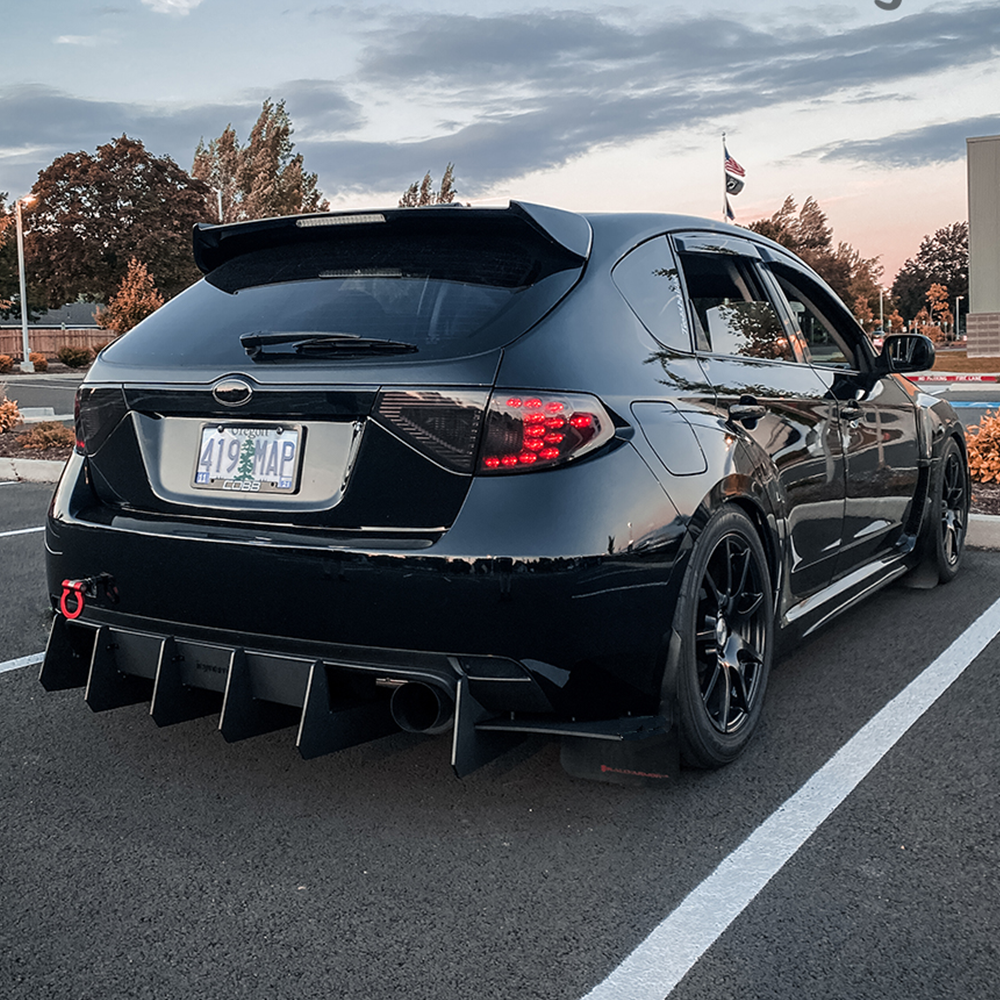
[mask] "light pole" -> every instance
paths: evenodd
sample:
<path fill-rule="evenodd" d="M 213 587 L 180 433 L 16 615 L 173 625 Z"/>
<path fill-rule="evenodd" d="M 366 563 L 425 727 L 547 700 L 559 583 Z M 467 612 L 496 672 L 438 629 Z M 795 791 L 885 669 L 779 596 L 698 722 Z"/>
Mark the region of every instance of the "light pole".
<path fill-rule="evenodd" d="M 954 330 L 954 339 L 958 340 L 959 324 L 959 303 L 966 297 L 958 294 L 955 299 Z"/>
<path fill-rule="evenodd" d="M 30 351 L 28 335 L 28 309 L 26 291 L 22 216 L 22 204 L 29 204 L 36 200 L 34 196 L 29 195 L 15 201 L 16 229 L 19 269 L 19 283 L 20 299 L 19 306 L 21 315 L 22 335 L 22 359 L 20 366 L 22 372 L 31 373 L 35 370 L 34 365 L 30 358 Z"/>
<path fill-rule="evenodd" d="M 879 327 L 881 336 L 885 337 L 884 322 L 884 315 L 883 300 L 884 288 L 880 284 L 879 288 L 880 300 L 880 320 Z"/>

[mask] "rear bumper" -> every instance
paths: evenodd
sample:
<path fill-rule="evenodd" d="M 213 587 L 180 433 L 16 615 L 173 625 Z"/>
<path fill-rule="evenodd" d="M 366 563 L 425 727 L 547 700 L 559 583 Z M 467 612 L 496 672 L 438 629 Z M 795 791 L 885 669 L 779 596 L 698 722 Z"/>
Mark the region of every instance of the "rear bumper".
<path fill-rule="evenodd" d="M 133 631 L 180 636 L 197 635 L 235 647 L 245 644 L 244 636 L 260 636 L 262 649 L 300 651 L 315 660 L 331 647 L 363 650 L 362 661 L 396 649 L 399 662 L 474 656 L 514 661 L 537 680 L 554 712 L 588 719 L 648 710 L 658 699 L 664 635 L 672 616 L 675 562 L 686 528 L 654 478 L 630 446 L 598 460 L 550 473 L 474 481 L 460 516 L 449 531 L 433 536 L 400 533 L 375 539 L 363 532 L 282 530 L 206 518 L 181 522 L 96 503 L 86 484 L 86 463 L 72 458 L 54 498 L 46 533 L 48 582 L 53 607 L 58 608 L 64 580 L 108 575 L 114 580 L 114 599 L 104 590 L 88 601 L 78 623 L 92 627 L 120 622 Z M 567 507 L 566 496 L 583 498 L 576 507 Z"/>
<path fill-rule="evenodd" d="M 39 679 L 48 691 L 83 687 L 86 702 L 96 712 L 148 701 L 153 721 L 162 726 L 217 713 L 219 732 L 230 742 L 293 726 L 296 746 L 306 760 L 391 734 L 401 727 L 392 703 L 407 684 L 436 689 L 449 714 L 452 766 L 460 778 L 500 755 L 528 734 L 563 737 L 565 765 L 575 775 L 620 783 L 644 783 L 676 777 L 678 765 L 676 729 L 663 715 L 584 722 L 553 717 L 538 681 L 524 666 L 509 660 L 328 646 L 317 648 L 255 636 L 208 635 L 202 630 L 181 627 L 180 634 L 136 628 L 119 615 L 100 613 L 84 625 L 61 616 L 55 617 Z M 518 706 L 516 711 L 498 710 L 500 704 Z"/>

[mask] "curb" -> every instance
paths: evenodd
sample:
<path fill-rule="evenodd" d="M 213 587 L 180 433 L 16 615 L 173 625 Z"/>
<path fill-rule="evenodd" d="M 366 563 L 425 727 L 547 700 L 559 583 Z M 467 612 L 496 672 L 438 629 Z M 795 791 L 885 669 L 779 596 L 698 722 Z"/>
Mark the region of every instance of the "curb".
<path fill-rule="evenodd" d="M 977 549 L 1000 550 L 1000 516 L 976 514 L 972 513 L 970 519 L 966 539 L 966 546 Z"/>
<path fill-rule="evenodd" d="M 22 481 L 40 483 L 56 483 L 59 479 L 66 462 L 32 459 L 17 459 L 0 457 L 0 481 Z"/>
<path fill-rule="evenodd" d="M 921 383 L 928 382 L 932 383 L 943 382 L 1000 382 L 1000 375 L 992 374 L 941 373 L 936 374 L 909 375 L 905 376 L 910 382 Z"/>

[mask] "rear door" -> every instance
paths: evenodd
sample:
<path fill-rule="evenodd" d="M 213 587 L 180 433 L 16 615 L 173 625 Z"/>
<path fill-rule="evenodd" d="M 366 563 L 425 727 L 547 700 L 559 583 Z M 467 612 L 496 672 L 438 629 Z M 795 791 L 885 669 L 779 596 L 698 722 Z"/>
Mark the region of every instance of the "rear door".
<path fill-rule="evenodd" d="M 740 239 L 687 232 L 674 237 L 685 282 L 696 343 L 706 375 L 716 390 L 718 406 L 729 416 L 729 425 L 758 461 L 749 490 L 762 487 L 772 495 L 787 534 L 789 595 L 800 600 L 824 587 L 832 579 L 841 538 L 845 490 L 844 458 L 839 437 L 837 407 L 817 373 L 806 361 L 796 334 L 779 309 L 754 243 Z"/>
<path fill-rule="evenodd" d="M 793 259 L 778 255 L 768 266 L 787 299 L 816 373 L 823 382 L 826 394 L 836 401 L 841 420 L 842 447 L 846 458 L 847 484 L 844 530 L 837 572 L 838 577 L 872 559 L 895 552 L 907 530 L 919 481 L 919 445 L 911 384 L 896 374 L 879 375 L 874 369 L 872 353 L 864 333 L 852 315 L 835 296 Z"/>

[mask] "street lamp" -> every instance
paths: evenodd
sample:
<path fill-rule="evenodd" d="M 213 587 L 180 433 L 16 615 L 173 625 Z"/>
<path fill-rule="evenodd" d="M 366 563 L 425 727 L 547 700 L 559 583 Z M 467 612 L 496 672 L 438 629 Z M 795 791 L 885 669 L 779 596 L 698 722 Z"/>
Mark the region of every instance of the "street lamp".
<path fill-rule="evenodd" d="M 22 204 L 30 204 L 36 200 L 35 196 L 29 195 L 15 201 L 16 229 L 19 269 L 20 307 L 22 331 L 22 360 L 20 366 L 22 372 L 31 373 L 35 370 L 34 365 L 30 358 L 30 352 L 28 336 L 28 310 L 26 292 L 23 234 L 22 213 Z"/>
<path fill-rule="evenodd" d="M 959 326 L 959 303 L 966 297 L 962 295 L 957 295 L 955 299 L 954 328 L 954 339 L 958 340 Z"/>

